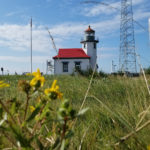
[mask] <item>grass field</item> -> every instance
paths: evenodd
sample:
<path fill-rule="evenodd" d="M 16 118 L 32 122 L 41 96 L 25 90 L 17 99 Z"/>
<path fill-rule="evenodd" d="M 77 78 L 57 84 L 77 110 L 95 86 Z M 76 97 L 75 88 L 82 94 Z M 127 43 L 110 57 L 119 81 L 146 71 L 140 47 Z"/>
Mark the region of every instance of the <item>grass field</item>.
<path fill-rule="evenodd" d="M 84 108 L 89 107 L 88 112 L 82 118 L 77 120 L 74 127 L 74 135 L 71 141 L 70 145 L 69 150 L 74 150 L 78 149 L 87 150 L 114 150 L 112 149 L 121 150 L 145 150 L 150 143 L 150 125 L 145 126 L 136 133 L 114 147 L 115 143 L 119 142 L 121 137 L 123 137 L 136 130 L 136 126 L 140 120 L 143 113 L 147 108 L 150 104 L 150 96 L 148 92 L 143 76 L 136 78 L 114 77 L 110 77 L 93 79 L 91 86 L 84 104 Z M 72 106 L 78 110 L 80 108 L 85 96 L 90 80 L 90 78 L 86 78 L 81 76 L 45 76 L 46 80 L 45 87 L 51 85 L 54 79 L 58 79 L 58 84 L 60 87 L 60 91 L 64 93 L 64 97 L 70 99 Z M 24 102 L 25 96 L 24 94 L 18 92 L 17 87 L 18 81 L 24 79 L 28 80 L 31 77 L 23 76 L 0 76 L 0 80 L 3 80 L 10 84 L 10 88 L 0 89 L 0 96 L 7 100 L 17 96 L 17 98 Z M 146 115 L 141 123 L 137 128 L 140 127 L 150 120 L 150 111 Z M 0 145 L 2 145 L 2 135 L 0 138 Z"/>

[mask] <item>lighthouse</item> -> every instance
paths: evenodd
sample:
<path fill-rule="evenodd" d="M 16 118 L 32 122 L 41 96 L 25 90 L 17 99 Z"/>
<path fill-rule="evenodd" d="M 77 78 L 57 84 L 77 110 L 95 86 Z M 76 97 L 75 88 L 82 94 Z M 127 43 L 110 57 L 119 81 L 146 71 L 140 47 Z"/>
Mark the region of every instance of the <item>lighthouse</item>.
<path fill-rule="evenodd" d="M 83 41 L 82 39 L 80 43 L 82 44 L 82 48 L 89 57 L 90 55 L 90 61 L 89 66 L 93 71 L 97 64 L 97 43 L 99 43 L 99 41 L 95 39 L 95 32 L 89 25 L 88 30 L 87 28 L 84 32 L 84 37 Z"/>
<path fill-rule="evenodd" d="M 99 41 L 95 39 L 95 31 L 89 26 L 87 30 L 84 31 L 84 38 L 81 42 L 82 46 L 82 48 L 60 48 L 57 55 L 53 57 L 54 61 L 54 74 L 72 74 L 80 70 L 85 71 L 89 70 L 87 69 L 93 69 L 91 70 L 97 69 L 97 44 Z"/>

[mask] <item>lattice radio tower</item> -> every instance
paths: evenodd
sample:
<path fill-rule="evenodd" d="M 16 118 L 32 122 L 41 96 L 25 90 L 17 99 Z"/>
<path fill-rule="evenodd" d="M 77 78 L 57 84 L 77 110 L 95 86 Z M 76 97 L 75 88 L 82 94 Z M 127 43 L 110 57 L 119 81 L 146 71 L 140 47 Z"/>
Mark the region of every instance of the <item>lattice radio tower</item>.
<path fill-rule="evenodd" d="M 132 6 L 132 0 L 121 0 L 121 17 L 120 34 L 120 45 L 119 68 L 120 71 L 126 73 L 124 74 L 132 73 L 137 73 L 136 59 L 135 46 L 134 29 L 133 13 Z"/>

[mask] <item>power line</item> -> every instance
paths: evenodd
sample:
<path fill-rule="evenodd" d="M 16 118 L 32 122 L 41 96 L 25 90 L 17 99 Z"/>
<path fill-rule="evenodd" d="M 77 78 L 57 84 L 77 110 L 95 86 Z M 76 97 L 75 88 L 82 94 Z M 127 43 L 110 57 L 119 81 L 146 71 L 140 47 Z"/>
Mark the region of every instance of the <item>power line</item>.
<path fill-rule="evenodd" d="M 110 8 L 112 8 L 120 12 L 121 12 L 121 16 L 120 33 L 120 48 L 119 65 L 119 70 L 124 72 L 125 73 L 135 73 L 137 72 L 136 59 L 135 46 L 134 29 L 134 23 L 136 24 L 146 32 L 148 32 L 148 30 L 142 25 L 137 21 L 133 19 L 132 1 L 133 0 L 121 0 L 121 9 L 115 7 L 107 3 L 95 1 L 88 0 L 90 1 L 85 1 L 81 3 L 87 3 L 100 4 L 106 6 Z"/>
<path fill-rule="evenodd" d="M 100 4 L 106 6 L 110 8 L 112 8 L 120 12 L 122 10 L 120 9 L 115 7 L 110 5 L 110 4 L 104 2 L 92 1 L 83 1 L 85 2 L 81 2 L 81 4 L 90 4 L 91 3 L 96 4 Z M 146 32 L 149 32 L 146 27 L 145 27 L 140 23 L 134 19 L 133 18 L 134 23 L 135 23 Z"/>

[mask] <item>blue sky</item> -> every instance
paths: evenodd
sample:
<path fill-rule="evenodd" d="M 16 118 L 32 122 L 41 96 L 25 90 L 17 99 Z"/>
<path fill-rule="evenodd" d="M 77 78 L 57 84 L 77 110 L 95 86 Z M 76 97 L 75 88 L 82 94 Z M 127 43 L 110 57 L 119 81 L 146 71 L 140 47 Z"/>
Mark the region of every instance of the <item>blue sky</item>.
<path fill-rule="evenodd" d="M 4 67 L 5 74 L 9 71 L 9 73 L 14 74 L 15 71 L 19 73 L 26 72 L 30 72 L 30 19 L 32 15 L 33 21 L 33 70 L 40 68 L 44 73 L 46 69 L 46 60 L 49 59 L 56 55 L 56 51 L 53 48 L 46 28 L 48 28 L 54 38 L 57 49 L 62 48 L 81 48 L 80 40 L 84 35 L 84 30 L 90 25 L 96 31 L 96 35 L 99 39 L 98 50 L 98 59 L 99 69 L 107 72 L 111 72 L 111 63 L 113 59 L 115 63 L 118 67 L 119 55 L 119 49 L 120 35 L 119 31 L 120 27 L 120 12 L 110 8 L 102 5 L 84 4 L 80 3 L 84 0 L 2 0 L 0 6 L 0 67 Z M 148 44 L 148 32 L 146 32 L 141 28 L 135 24 L 135 32 L 136 48 L 136 52 L 141 55 L 141 64 L 145 67 L 150 66 L 150 47 Z M 134 19 L 144 26 L 148 31 L 148 19 L 150 16 L 150 4 L 149 0 L 133 0 Z M 120 8 L 120 0 L 107 0 L 107 4 L 108 3 L 115 7 Z M 102 0 L 98 1 L 102 3 Z"/>

